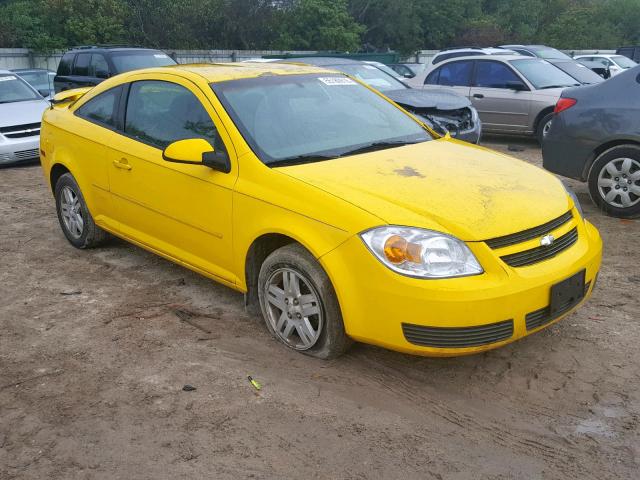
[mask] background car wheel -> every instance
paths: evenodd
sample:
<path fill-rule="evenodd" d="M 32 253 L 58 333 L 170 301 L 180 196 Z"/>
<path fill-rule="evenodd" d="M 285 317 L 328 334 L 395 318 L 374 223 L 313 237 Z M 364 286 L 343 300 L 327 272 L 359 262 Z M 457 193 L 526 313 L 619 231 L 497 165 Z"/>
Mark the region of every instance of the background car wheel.
<path fill-rule="evenodd" d="M 108 233 L 95 225 L 93 218 L 89 212 L 79 187 L 73 176 L 68 172 L 59 178 L 55 186 L 55 195 L 58 218 L 63 232 L 68 240 L 74 247 L 82 249 L 95 247 L 104 242 L 108 237 Z"/>
<path fill-rule="evenodd" d="M 603 211 L 609 215 L 622 218 L 631 218 L 640 217 L 640 147 L 628 145 L 611 148 L 600 155 L 595 161 L 590 170 L 588 180 L 590 195 L 592 199 Z"/>
<path fill-rule="evenodd" d="M 548 132 L 551 127 L 552 122 L 554 114 L 550 113 L 544 116 L 539 122 L 536 134 L 538 140 L 541 145 Z"/>
<path fill-rule="evenodd" d="M 293 349 L 318 358 L 327 359 L 334 358 L 345 352 L 352 343 L 345 333 L 341 312 L 334 289 L 327 275 L 313 256 L 299 244 L 291 244 L 278 249 L 268 256 L 261 267 L 258 279 L 258 295 L 263 316 L 268 329 L 278 340 Z"/>

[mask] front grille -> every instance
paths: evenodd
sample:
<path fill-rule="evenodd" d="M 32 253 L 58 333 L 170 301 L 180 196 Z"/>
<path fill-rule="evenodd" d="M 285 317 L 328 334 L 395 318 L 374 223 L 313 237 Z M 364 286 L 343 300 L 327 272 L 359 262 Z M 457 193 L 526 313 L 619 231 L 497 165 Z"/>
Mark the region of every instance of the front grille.
<path fill-rule="evenodd" d="M 525 316 L 526 328 L 528 330 L 532 330 L 538 328 L 547 324 L 558 318 L 582 301 L 584 296 L 574 300 L 574 301 L 566 304 L 553 315 L 551 314 L 549 306 L 543 308 L 530 313 Z M 586 295 L 590 288 L 591 282 L 587 282 L 585 285 L 584 294 Z"/>
<path fill-rule="evenodd" d="M 485 345 L 512 338 L 514 329 L 513 320 L 507 320 L 497 323 L 472 327 L 428 327 L 403 323 L 402 327 L 405 338 L 408 342 L 420 346 L 444 348 L 458 348 L 471 347 Z"/>
<path fill-rule="evenodd" d="M 7 138 L 23 138 L 32 136 L 36 136 L 40 134 L 41 123 L 32 123 L 30 124 L 17 125 L 6 127 L 0 127 L 0 133 Z"/>
<path fill-rule="evenodd" d="M 513 267 L 520 267 L 529 265 L 549 259 L 557 255 L 574 244 L 578 238 L 577 228 L 575 226 L 571 231 L 560 237 L 550 246 L 542 246 L 509 255 L 502 256 L 501 258 L 504 262 Z"/>
<path fill-rule="evenodd" d="M 571 210 L 561 216 L 542 225 L 513 234 L 508 235 L 491 239 L 485 242 L 490 248 L 495 249 L 517 244 L 547 234 L 571 220 L 572 216 Z"/>

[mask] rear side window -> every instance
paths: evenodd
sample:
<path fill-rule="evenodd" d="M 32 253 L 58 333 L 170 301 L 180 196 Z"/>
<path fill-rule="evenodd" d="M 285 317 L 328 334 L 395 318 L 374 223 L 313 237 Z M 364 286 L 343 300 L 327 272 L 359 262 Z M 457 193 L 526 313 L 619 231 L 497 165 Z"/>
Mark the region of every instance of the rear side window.
<path fill-rule="evenodd" d="M 490 61 L 478 61 L 476 67 L 476 73 L 475 86 L 489 88 L 508 88 L 508 82 L 517 82 L 522 83 L 521 79 L 507 66 L 502 63 Z"/>
<path fill-rule="evenodd" d="M 435 85 L 439 84 L 438 83 L 439 76 L 440 72 L 441 69 L 436 69 L 436 70 L 430 73 L 426 78 L 424 84 Z"/>
<path fill-rule="evenodd" d="M 186 139 L 201 138 L 209 141 L 212 146 L 217 146 L 217 132 L 213 122 L 201 103 L 190 91 L 179 85 L 162 81 L 140 81 L 132 84 L 128 99 L 125 126 L 125 133 L 129 136 L 142 142 L 161 149 L 176 141 Z"/>
<path fill-rule="evenodd" d="M 445 65 L 440 68 L 438 80 L 438 85 L 449 86 L 470 86 L 473 63 L 472 61 L 457 61 Z"/>
<path fill-rule="evenodd" d="M 92 54 L 91 59 L 89 66 L 89 76 L 101 78 L 107 78 L 109 75 L 109 67 L 105 58 L 103 54 Z"/>
<path fill-rule="evenodd" d="M 59 64 L 57 72 L 58 75 L 70 75 L 73 62 L 75 54 L 71 53 L 66 53 L 62 58 Z"/>
<path fill-rule="evenodd" d="M 92 55 L 89 53 L 82 53 L 78 54 L 73 68 L 73 75 L 80 76 L 89 76 L 89 67 L 91 60 Z"/>
<path fill-rule="evenodd" d="M 89 121 L 110 128 L 116 128 L 116 117 L 117 107 L 123 90 L 123 86 L 118 86 L 99 95 L 90 100 L 76 111 L 76 115 Z"/>

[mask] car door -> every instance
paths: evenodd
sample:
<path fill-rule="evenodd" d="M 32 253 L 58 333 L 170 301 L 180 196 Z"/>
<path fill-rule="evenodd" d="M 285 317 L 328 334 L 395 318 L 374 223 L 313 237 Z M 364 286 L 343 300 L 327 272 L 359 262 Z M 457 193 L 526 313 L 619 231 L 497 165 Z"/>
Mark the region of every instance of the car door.
<path fill-rule="evenodd" d="M 436 88 L 441 89 L 445 89 L 468 98 L 470 94 L 470 88 L 473 70 L 474 60 L 462 60 L 460 61 L 451 61 L 437 68 L 427 75 L 425 80 L 424 89 L 431 89 Z"/>
<path fill-rule="evenodd" d="M 129 85 L 127 97 L 123 102 L 122 135 L 112 147 L 110 155 L 110 178 L 111 190 L 122 234 L 139 243 L 220 280 L 235 283 L 236 279 L 232 273 L 232 191 L 237 175 L 235 156 L 230 139 L 205 94 L 194 84 L 172 75 L 148 75 L 140 74 Z M 171 163 L 163 159 L 163 149 L 172 142 L 191 138 L 204 138 L 217 150 L 224 149 L 228 152 L 232 166 L 231 173 L 222 173 L 205 166 Z"/>
<path fill-rule="evenodd" d="M 474 75 L 473 84 L 470 90 L 471 101 L 477 110 L 482 121 L 484 128 L 489 131 L 524 132 L 528 130 L 531 105 L 531 90 L 524 80 L 509 66 L 505 63 L 493 60 L 477 60 Z"/>
<path fill-rule="evenodd" d="M 93 53 L 78 53 L 72 68 L 72 73 L 69 78 L 71 83 L 71 88 L 79 88 L 97 85 L 101 80 L 90 75 L 91 59 L 92 61 Z"/>

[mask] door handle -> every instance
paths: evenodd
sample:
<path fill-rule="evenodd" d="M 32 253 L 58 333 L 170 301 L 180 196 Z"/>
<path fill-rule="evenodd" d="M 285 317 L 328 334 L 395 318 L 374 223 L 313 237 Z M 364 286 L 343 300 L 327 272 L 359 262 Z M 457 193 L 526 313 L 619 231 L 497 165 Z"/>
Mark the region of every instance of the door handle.
<path fill-rule="evenodd" d="M 117 168 L 127 170 L 131 170 L 132 166 L 129 164 L 127 159 L 126 158 L 122 158 L 119 160 L 113 160 L 113 165 Z"/>
<path fill-rule="evenodd" d="M 483 94 L 479 94 L 477 93 L 472 95 L 474 96 L 472 97 L 480 99 L 484 98 L 484 95 Z"/>

